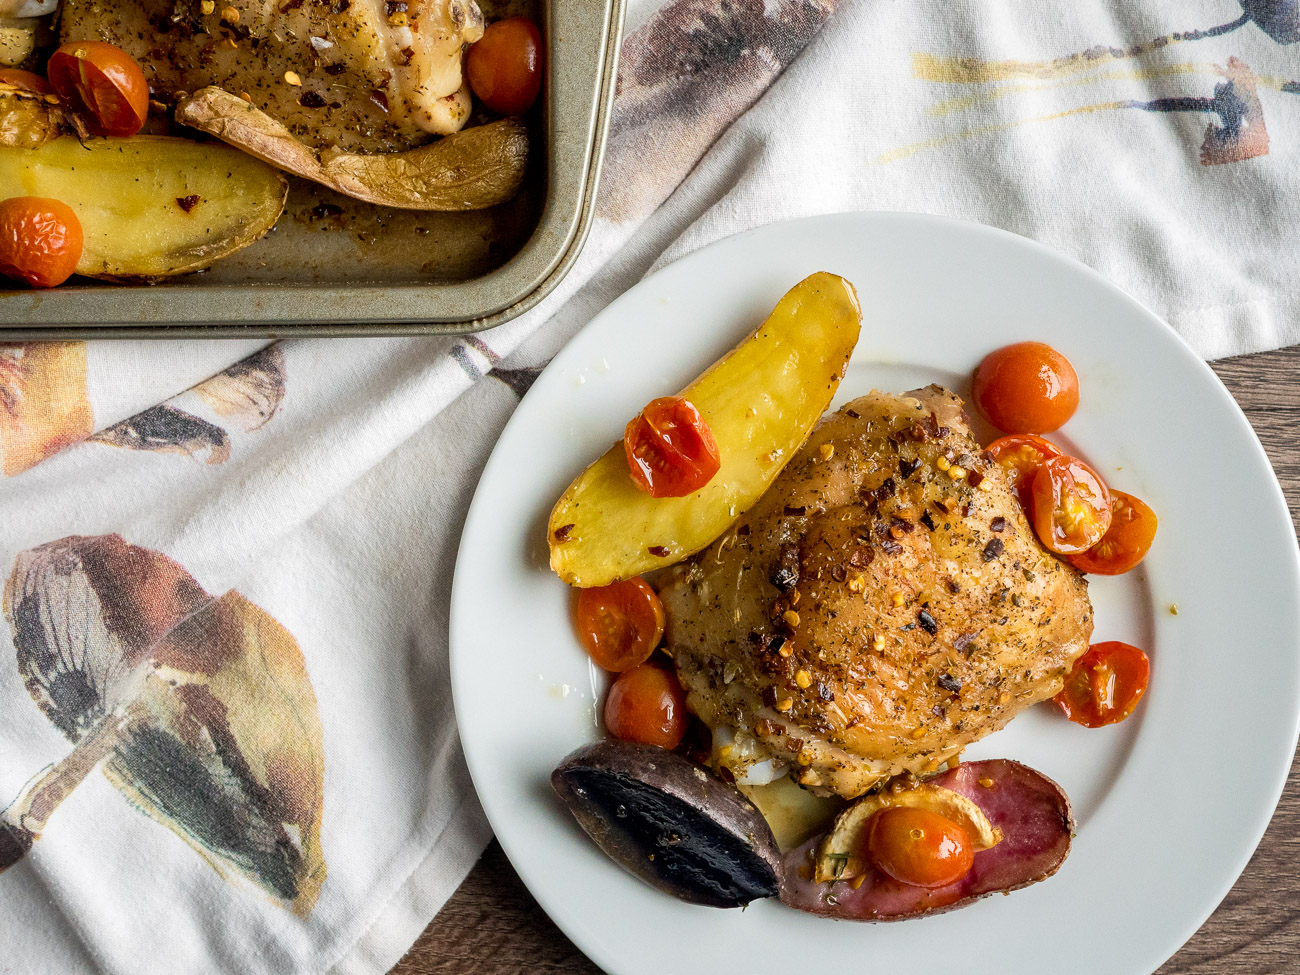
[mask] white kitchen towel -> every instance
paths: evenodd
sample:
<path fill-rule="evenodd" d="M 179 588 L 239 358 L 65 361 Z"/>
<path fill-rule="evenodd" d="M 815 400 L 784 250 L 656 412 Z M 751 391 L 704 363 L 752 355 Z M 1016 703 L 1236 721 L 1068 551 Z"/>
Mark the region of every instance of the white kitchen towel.
<path fill-rule="evenodd" d="M 569 336 L 650 269 L 718 238 L 778 218 L 844 210 L 916 210 L 982 221 L 1028 235 L 1088 262 L 1170 321 L 1207 358 L 1300 341 L 1300 168 L 1300 8 L 1295 0 L 1049 0 L 1029 5 L 1006 0 L 646 0 L 632 9 L 596 226 L 578 267 L 538 310 L 491 332 L 459 339 L 310 340 L 279 343 L 35 343 L 0 348 L 0 573 L 6 580 L 0 662 L 0 863 L 0 973 L 384 973 L 468 871 L 488 835 L 460 759 L 447 683 L 447 603 L 460 527 L 480 469 L 519 396 Z"/>

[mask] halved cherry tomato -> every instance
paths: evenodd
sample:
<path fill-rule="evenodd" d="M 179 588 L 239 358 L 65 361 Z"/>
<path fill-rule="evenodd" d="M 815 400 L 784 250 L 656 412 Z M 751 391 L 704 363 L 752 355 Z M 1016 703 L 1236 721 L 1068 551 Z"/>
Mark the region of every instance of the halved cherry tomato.
<path fill-rule="evenodd" d="M 1034 475 L 1031 487 L 1030 520 L 1042 544 L 1049 550 L 1058 554 L 1067 555 L 1083 552 L 1101 540 L 1109 528 L 1112 518 L 1110 493 L 1101 476 L 1082 460 L 1068 456 L 1049 458 Z"/>
<path fill-rule="evenodd" d="M 1127 493 L 1111 490 L 1111 507 L 1112 515 L 1110 527 L 1100 541 L 1084 552 L 1069 556 L 1068 561 L 1083 572 L 1106 575 L 1117 575 L 1129 571 L 1141 562 L 1152 545 L 1157 529 L 1157 518 L 1153 510 L 1141 500 Z"/>
<path fill-rule="evenodd" d="M 637 487 L 656 498 L 686 496 L 704 487 L 720 468 L 719 451 L 711 431 L 693 404 L 681 397 L 664 397 L 652 401 L 626 426 L 624 444 L 631 476 Z"/>
<path fill-rule="evenodd" d="M 929 810 L 905 806 L 886 807 L 873 816 L 868 826 L 867 851 L 870 861 L 885 874 L 905 884 L 929 888 L 943 887 L 955 883 L 971 870 L 974 856 L 973 845 L 965 829 L 959 824 Z"/>
<path fill-rule="evenodd" d="M 1094 728 L 1122 721 L 1132 713 L 1147 688 L 1150 670 L 1148 656 L 1141 650 L 1123 642 L 1109 641 L 1093 645 L 1076 662 L 1062 689 L 1053 699 L 1070 720 L 1085 727 Z"/>
<path fill-rule="evenodd" d="M 46 79 L 32 72 L 15 68 L 0 68 L 0 82 L 6 83 L 25 90 L 42 94 L 52 94 L 52 89 Z"/>
<path fill-rule="evenodd" d="M 130 136 L 140 131 L 148 117 L 149 93 L 147 81 L 138 63 L 118 46 L 99 41 L 81 41 L 63 44 L 51 56 L 47 65 L 47 75 L 56 94 L 74 106 L 85 109 L 91 116 L 101 134 L 113 136 Z"/>
<path fill-rule="evenodd" d="M 470 47 L 466 59 L 466 74 L 471 88 L 480 101 L 493 111 L 503 115 L 519 115 L 527 111 L 538 97 L 542 74 L 542 38 L 537 26 L 528 18 L 518 17 L 496 22 L 487 27 L 482 38 Z"/>
<path fill-rule="evenodd" d="M 995 461 L 1004 471 L 1011 487 L 1017 491 L 1022 505 L 1027 511 L 1030 504 L 1030 492 L 1034 474 L 1050 458 L 1062 456 L 1062 451 L 1049 441 L 1032 434 L 1012 434 L 993 441 L 987 449 Z"/>
<path fill-rule="evenodd" d="M 997 429 L 1010 433 L 1045 433 L 1058 429 L 1074 414 L 1079 402 L 1078 377 L 1069 361 L 1052 347 L 1040 342 L 1021 342 L 1001 348 L 987 355 L 975 371 L 972 388 L 973 398 L 980 411 Z"/>
<path fill-rule="evenodd" d="M 21 279 L 33 287 L 52 287 L 62 283 L 74 273 L 83 249 L 83 231 L 76 213 L 67 205 L 58 200 L 32 197 L 17 197 L 0 202 L 0 275 Z"/>
<path fill-rule="evenodd" d="M 665 618 L 664 610 L 657 594 L 645 581 L 638 577 L 606 586 L 579 590 L 575 602 L 575 619 L 581 640 L 593 660 L 604 669 L 615 672 L 623 672 L 645 662 L 657 646 L 664 632 Z"/>
<path fill-rule="evenodd" d="M 670 750 L 680 746 L 686 731 L 688 720 L 684 691 L 673 674 L 650 664 L 642 664 L 620 675 L 611 686 L 604 709 L 605 726 L 614 737 L 624 740 L 659 746 Z"/>

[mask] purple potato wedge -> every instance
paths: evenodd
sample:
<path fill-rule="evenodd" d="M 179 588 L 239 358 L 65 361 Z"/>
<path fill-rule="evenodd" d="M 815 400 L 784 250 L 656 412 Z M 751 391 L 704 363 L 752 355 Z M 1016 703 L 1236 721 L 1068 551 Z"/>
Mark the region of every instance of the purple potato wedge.
<path fill-rule="evenodd" d="M 612 860 L 653 887 L 689 903 L 722 908 L 743 906 L 754 900 L 778 895 L 782 856 L 766 822 L 756 808 L 733 786 L 725 783 L 698 764 L 654 746 L 609 740 L 586 745 L 567 756 L 551 775 L 552 786 L 586 832 Z"/>
<path fill-rule="evenodd" d="M 822 839 L 820 835 L 789 852 L 783 862 L 782 902 L 795 909 L 844 920 L 871 921 L 902 920 L 956 909 L 993 893 L 1014 891 L 1054 875 L 1069 853 L 1074 824 L 1068 797 L 1057 783 L 1032 769 L 1014 761 L 1000 759 L 965 763 L 927 781 L 972 799 L 1004 836 L 1000 844 L 975 854 L 971 871 L 957 883 L 929 890 L 900 883 L 871 867 L 856 888 L 853 882 L 816 883 L 812 878 L 811 859 Z"/>

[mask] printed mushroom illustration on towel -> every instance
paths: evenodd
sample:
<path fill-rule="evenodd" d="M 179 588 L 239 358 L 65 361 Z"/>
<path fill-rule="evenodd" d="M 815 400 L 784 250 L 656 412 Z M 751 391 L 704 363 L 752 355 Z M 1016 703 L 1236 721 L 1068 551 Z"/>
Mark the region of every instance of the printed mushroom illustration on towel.
<path fill-rule="evenodd" d="M 80 441 L 93 431 L 93 411 L 87 395 L 86 345 L 82 342 L 34 342 L 0 345 L 0 474 L 13 477 L 67 446 Z"/>
<path fill-rule="evenodd" d="M 67 757 L 37 774 L 0 816 L 0 872 L 19 861 L 38 839 L 59 803 L 97 767 L 136 809 L 175 832 L 228 880 L 245 877 L 282 906 L 303 918 L 312 912 L 327 872 L 320 840 L 324 772 L 321 729 L 315 696 L 298 643 L 273 617 L 235 591 L 213 598 L 178 564 L 160 553 L 126 543 L 119 535 L 70 536 L 19 553 L 4 590 L 4 612 L 13 634 L 19 673 L 39 710 L 75 747 Z"/>

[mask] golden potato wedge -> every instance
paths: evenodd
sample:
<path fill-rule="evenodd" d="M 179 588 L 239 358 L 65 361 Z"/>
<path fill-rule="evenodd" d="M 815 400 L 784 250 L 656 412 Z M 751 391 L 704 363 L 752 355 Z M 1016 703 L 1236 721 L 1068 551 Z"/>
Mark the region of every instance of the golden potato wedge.
<path fill-rule="evenodd" d="M 231 147 L 166 137 L 135 136 L 128 139 L 98 138 L 80 142 L 73 136 L 62 136 L 34 149 L 0 147 L 0 194 L 6 197 L 33 196 L 59 199 L 71 206 L 81 220 L 85 243 L 77 274 L 116 281 L 149 282 L 203 268 L 263 237 L 274 225 L 286 202 L 287 182 L 277 170 Z"/>
<path fill-rule="evenodd" d="M 178 122 L 205 131 L 278 168 L 322 184 L 348 196 L 376 204 L 411 210 L 458 211 L 480 209 L 506 201 L 518 191 L 525 174 L 528 146 L 527 128 L 517 119 L 505 119 L 453 133 L 427 145 L 406 151 L 367 155 L 312 148 L 295 137 L 285 125 L 228 91 L 208 86 L 178 100 L 175 117 Z"/>
<path fill-rule="evenodd" d="M 35 16 L 22 17 L 3 15 L 4 4 L 0 1 L 0 67 L 20 67 L 31 59 L 36 47 L 39 21 Z"/>
<path fill-rule="evenodd" d="M 710 426 L 719 449 L 721 468 L 703 489 L 687 497 L 654 499 L 637 488 L 631 479 L 621 441 L 583 472 L 554 506 L 547 526 L 551 568 L 567 583 L 582 587 L 601 586 L 671 564 L 706 547 L 762 495 L 829 406 L 859 335 L 861 314 L 854 286 L 839 276 L 819 271 L 799 283 L 782 298 L 765 323 L 682 392 Z"/>
<path fill-rule="evenodd" d="M 883 809 L 896 806 L 916 807 L 938 814 L 963 827 L 970 839 L 975 852 L 991 848 L 1002 840 L 1002 832 L 992 825 L 980 807 L 970 799 L 952 790 L 922 782 L 911 788 L 894 792 L 888 788 L 858 800 L 839 815 L 834 826 L 819 846 L 814 878 L 818 882 L 854 879 L 866 872 L 868 864 L 863 857 L 866 846 L 866 833 L 871 817 Z"/>
<path fill-rule="evenodd" d="M 57 137 L 64 130 L 66 121 L 65 113 L 55 96 L 37 93 L 0 81 L 0 145 L 19 148 L 35 148 Z"/>

